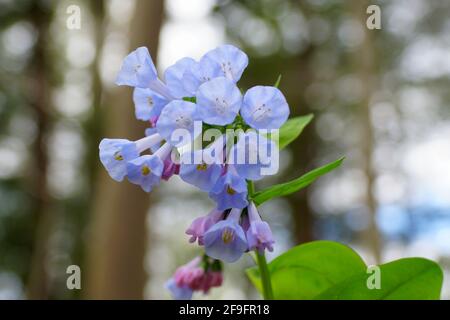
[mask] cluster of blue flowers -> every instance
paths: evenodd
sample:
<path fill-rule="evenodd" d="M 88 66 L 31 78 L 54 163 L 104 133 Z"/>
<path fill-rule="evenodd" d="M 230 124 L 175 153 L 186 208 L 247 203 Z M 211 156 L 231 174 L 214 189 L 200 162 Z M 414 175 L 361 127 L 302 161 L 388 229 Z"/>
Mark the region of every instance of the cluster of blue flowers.
<path fill-rule="evenodd" d="M 125 58 L 117 79 L 116 84 L 134 87 L 133 97 L 137 119 L 149 122 L 144 138 L 136 141 L 121 139 L 103 139 L 99 145 L 101 162 L 114 180 L 121 181 L 125 178 L 149 192 L 163 180 L 167 180 L 176 173 L 184 181 L 208 193 L 210 198 L 215 201 L 216 207 L 208 215 L 196 219 L 187 230 L 191 242 L 198 241 L 209 257 L 227 262 L 233 262 L 239 259 L 244 252 L 251 250 L 272 250 L 274 241 L 269 225 L 261 219 L 254 203 L 249 199 L 248 182 L 263 179 L 265 169 L 270 168 L 270 156 L 278 151 L 275 142 L 263 132 L 278 129 L 288 120 L 289 107 L 281 91 L 272 86 L 256 86 L 242 93 L 237 84 L 248 64 L 248 55 L 232 45 L 223 45 L 205 54 L 199 61 L 184 57 L 164 72 L 164 81 L 160 80 L 148 49 L 140 47 Z M 208 129 L 219 133 L 211 143 L 205 143 L 202 139 Z M 269 159 L 262 159 L 260 150 L 269 153 Z"/>

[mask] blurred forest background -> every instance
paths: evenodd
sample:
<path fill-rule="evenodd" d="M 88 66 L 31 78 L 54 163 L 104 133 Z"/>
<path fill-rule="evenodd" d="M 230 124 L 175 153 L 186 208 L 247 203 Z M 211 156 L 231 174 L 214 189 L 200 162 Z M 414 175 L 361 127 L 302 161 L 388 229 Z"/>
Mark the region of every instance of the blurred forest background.
<path fill-rule="evenodd" d="M 450 298 L 450 21 L 450 2 L 434 0 L 367 1 L 363 0 L 227 0 L 134 0 L 57 1 L 47 0 L 0 0 L 0 299 L 141 298 L 169 298 L 162 286 L 175 269 L 199 253 L 198 247 L 188 244 L 184 231 L 194 217 L 207 213 L 213 205 L 208 198 L 174 178 L 149 195 L 128 183 L 116 183 L 102 170 L 98 157 L 98 143 L 102 137 L 137 139 L 143 135 L 145 124 L 135 120 L 130 88 L 115 87 L 114 81 L 123 57 L 142 44 L 149 48 L 161 71 L 185 55 L 197 58 L 219 44 L 234 43 L 249 54 L 250 64 L 240 83 L 244 89 L 257 84 L 270 85 L 282 74 L 281 90 L 286 94 L 293 115 L 315 114 L 315 120 L 292 146 L 281 154 L 281 173 L 275 178 L 266 178 L 257 188 L 294 178 L 311 169 L 346 155 L 345 165 L 299 194 L 267 204 L 260 210 L 273 226 L 277 245 L 270 259 L 296 244 L 317 239 L 337 240 L 354 247 L 370 264 L 407 256 L 422 256 L 437 260 L 445 269 L 444 298 Z M 258 298 L 257 294 L 245 278 L 243 268 L 252 264 L 248 256 L 235 264 L 225 266 L 225 285 L 200 298 Z M 366 9 L 372 3 L 381 7 L 382 30 L 368 30 Z M 82 269 L 82 290 L 68 290 L 66 268 L 75 264 Z M 81 30 L 67 29 L 67 7 L 77 5 L 81 10 Z"/>

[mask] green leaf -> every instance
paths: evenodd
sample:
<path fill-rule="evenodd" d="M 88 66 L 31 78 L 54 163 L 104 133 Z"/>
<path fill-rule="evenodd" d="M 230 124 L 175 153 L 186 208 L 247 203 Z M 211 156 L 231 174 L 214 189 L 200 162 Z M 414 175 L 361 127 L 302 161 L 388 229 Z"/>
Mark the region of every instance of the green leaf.
<path fill-rule="evenodd" d="M 311 122 L 314 117 L 311 113 L 309 115 L 292 118 L 287 120 L 285 124 L 280 128 L 279 133 L 279 139 L 278 146 L 280 150 L 283 149 L 296 139 L 302 132 L 307 125 Z"/>
<path fill-rule="evenodd" d="M 279 88 L 280 83 L 282 78 L 282 75 L 280 74 L 277 79 L 276 84 L 275 82 L 274 87 Z"/>
<path fill-rule="evenodd" d="M 387 263 L 379 266 L 380 285 L 380 289 L 369 289 L 367 284 L 371 282 L 370 277 L 376 277 L 375 273 L 362 272 L 347 279 L 317 296 L 316 299 L 353 300 L 359 299 L 370 300 L 432 300 L 439 299 L 443 280 L 443 274 L 441 269 L 437 263 L 423 258 L 406 258 Z"/>
<path fill-rule="evenodd" d="M 259 192 L 255 193 L 252 199 L 257 205 L 259 205 L 273 198 L 278 197 L 286 196 L 293 193 L 298 191 L 303 188 L 309 185 L 321 176 L 335 169 L 341 165 L 345 158 L 342 158 L 309 172 L 302 176 L 289 182 L 272 186 Z"/>
<path fill-rule="evenodd" d="M 359 274 L 366 271 L 366 265 L 358 254 L 348 247 L 339 243 L 328 241 L 315 241 L 295 247 L 275 259 L 268 265 L 275 299 L 312 299 L 322 292 L 343 281 L 354 274 Z M 248 276 L 257 289 L 261 292 L 262 286 L 258 267 L 254 267 L 246 270 Z"/>

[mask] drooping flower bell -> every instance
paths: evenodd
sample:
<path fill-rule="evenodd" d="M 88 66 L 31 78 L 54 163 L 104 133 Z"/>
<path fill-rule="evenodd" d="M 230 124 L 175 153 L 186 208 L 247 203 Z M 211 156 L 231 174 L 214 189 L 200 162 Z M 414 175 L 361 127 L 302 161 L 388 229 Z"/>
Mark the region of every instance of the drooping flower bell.
<path fill-rule="evenodd" d="M 136 184 L 141 186 L 144 191 L 149 192 L 154 188 L 152 187 L 159 185 L 163 174 L 165 165 L 164 162 L 169 156 L 172 151 L 172 146 L 168 143 L 166 143 L 152 155 L 144 155 L 133 160 L 128 162 L 127 167 L 127 171 L 128 179 L 131 183 Z"/>
<path fill-rule="evenodd" d="M 124 60 L 116 81 L 116 85 L 124 85 L 152 90 L 157 93 L 170 100 L 174 99 L 167 86 L 158 78 L 157 71 L 149 52 L 147 48 L 143 47 L 140 47 L 128 55 Z"/>
<path fill-rule="evenodd" d="M 258 250 L 261 254 L 266 249 L 273 252 L 273 245 L 275 242 L 273 238 L 272 232 L 268 223 L 262 220 L 260 216 L 254 203 L 252 201 L 248 207 L 249 226 L 246 232 L 249 250 Z"/>
<path fill-rule="evenodd" d="M 112 178 L 117 181 L 122 181 L 127 174 L 127 163 L 139 157 L 140 153 L 148 149 L 162 140 L 161 136 L 157 133 L 134 142 L 124 139 L 103 139 L 99 146 L 99 153 L 101 162 Z"/>
<path fill-rule="evenodd" d="M 239 209 L 232 209 L 226 219 L 218 222 L 208 229 L 208 230 L 204 235 L 204 242 L 206 254 L 211 257 L 217 259 L 230 263 L 238 260 L 248 248 L 244 231 L 238 222 L 240 222 L 241 210 Z"/>
<path fill-rule="evenodd" d="M 223 218 L 224 212 L 214 208 L 208 215 L 197 218 L 194 220 L 186 231 L 186 234 L 191 236 L 188 242 L 192 243 L 198 240 L 198 245 L 204 245 L 204 235 L 210 228 L 212 226 L 216 223 Z"/>
<path fill-rule="evenodd" d="M 135 115 L 137 119 L 144 121 L 151 121 L 156 118 L 159 117 L 163 109 L 169 101 L 162 96 L 149 89 L 135 88 L 133 94 L 133 98 L 135 106 Z"/>
<path fill-rule="evenodd" d="M 246 92 L 243 99 L 243 104 L 241 108 L 241 115 L 248 125 L 255 129 L 278 129 L 285 123 L 289 116 L 289 107 L 284 96 L 278 88 L 267 86 L 255 86 Z"/>
<path fill-rule="evenodd" d="M 171 293 L 174 299 L 181 300 L 190 300 L 194 291 L 201 291 L 206 294 L 212 288 L 221 286 L 223 280 L 222 271 L 222 267 L 219 261 L 210 258 L 204 255 L 203 259 L 197 257 L 185 265 L 178 268 L 171 279 L 166 283 L 166 287 Z"/>
<path fill-rule="evenodd" d="M 215 201 L 219 210 L 224 210 L 232 208 L 236 208 L 241 209 L 245 208 L 248 204 L 247 196 L 248 194 L 247 183 L 245 179 L 237 173 L 233 165 L 226 165 L 226 171 L 218 180 L 214 186 L 209 193 L 209 197 Z"/>
<path fill-rule="evenodd" d="M 134 51 L 129 54 L 123 61 L 121 69 L 117 77 L 116 82 L 117 85 L 125 85 L 134 87 L 147 88 L 151 82 L 156 80 L 158 77 L 156 68 L 151 57 L 147 48 L 143 47 L 139 47 Z"/>
<path fill-rule="evenodd" d="M 178 268 L 175 272 L 173 277 L 179 286 L 188 285 L 190 288 L 192 283 L 196 278 L 203 276 L 204 272 L 204 270 L 198 266 L 200 265 L 201 260 L 200 256 L 193 259 L 193 260 L 186 264 Z"/>
<path fill-rule="evenodd" d="M 215 287 L 219 287 L 222 285 L 223 281 L 223 276 L 222 271 L 211 271 L 213 270 L 206 272 L 202 278 L 198 278 L 195 282 L 194 280 L 193 287 L 198 288 L 199 291 L 203 291 L 203 293 L 207 294 L 211 288 Z"/>
<path fill-rule="evenodd" d="M 180 168 L 180 176 L 182 180 L 197 187 L 203 191 L 208 192 L 213 188 L 222 174 L 224 169 L 223 165 L 224 161 L 224 148 L 226 139 L 224 135 L 217 138 L 214 142 L 204 149 L 191 151 L 189 150 L 182 154 Z"/>
<path fill-rule="evenodd" d="M 266 175 L 271 175 L 276 173 L 276 170 L 270 170 L 272 167 L 273 157 L 278 150 L 276 143 L 272 140 L 267 138 L 253 130 L 245 132 L 240 132 L 237 143 L 232 147 L 229 156 L 230 162 L 232 162 L 238 175 L 248 180 L 256 181 L 261 179 Z M 274 169 L 278 169 L 278 161 L 277 164 Z"/>
<path fill-rule="evenodd" d="M 203 150 L 198 150 L 191 152 L 183 154 L 182 158 L 182 162 L 180 168 L 180 176 L 182 180 L 192 185 L 197 187 L 201 190 L 207 192 L 214 186 L 224 170 L 221 164 L 211 163 L 213 164 L 208 164 L 203 161 L 196 163 L 187 159 L 189 158 L 193 159 L 198 158 L 202 159 Z"/>
<path fill-rule="evenodd" d="M 166 282 L 165 286 L 169 291 L 173 299 L 178 300 L 192 300 L 193 290 L 186 285 L 180 286 L 178 285 L 173 277 Z"/>

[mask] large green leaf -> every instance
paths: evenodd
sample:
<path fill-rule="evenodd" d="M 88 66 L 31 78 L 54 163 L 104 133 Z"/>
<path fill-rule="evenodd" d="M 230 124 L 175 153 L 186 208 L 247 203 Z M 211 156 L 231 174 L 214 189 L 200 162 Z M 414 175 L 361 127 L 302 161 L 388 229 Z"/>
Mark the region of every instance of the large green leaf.
<path fill-rule="evenodd" d="M 279 139 L 278 146 L 280 150 L 283 149 L 297 138 L 301 134 L 304 129 L 312 120 L 314 116 L 311 114 L 308 115 L 292 118 L 286 121 L 286 123 L 280 128 L 279 133 Z"/>
<path fill-rule="evenodd" d="M 268 266 L 271 277 L 271 280 L 275 299 L 312 299 L 322 292 L 343 281 L 354 274 L 359 274 L 366 271 L 366 265 L 358 254 L 348 247 L 335 242 L 325 241 L 315 241 L 295 247 L 273 260 Z M 257 267 L 247 269 L 247 274 L 254 285 L 261 293 L 262 287 L 259 270 Z"/>
<path fill-rule="evenodd" d="M 311 171 L 304 175 L 298 178 L 286 183 L 275 185 L 263 190 L 256 193 L 252 198 L 255 203 L 259 205 L 275 197 L 287 196 L 288 195 L 298 191 L 303 188 L 307 187 L 309 185 L 321 176 L 335 169 L 341 165 L 344 160 L 344 157 L 333 162 Z"/>
<path fill-rule="evenodd" d="M 381 282 L 380 288 L 369 289 L 367 284 L 368 278 L 376 275 L 368 273 L 362 272 L 347 279 L 317 296 L 316 299 L 322 299 L 353 300 L 357 299 L 372 300 L 426 300 L 439 299 L 443 280 L 443 274 L 441 269 L 437 263 L 423 258 L 405 258 L 381 265 L 379 271 Z"/>

